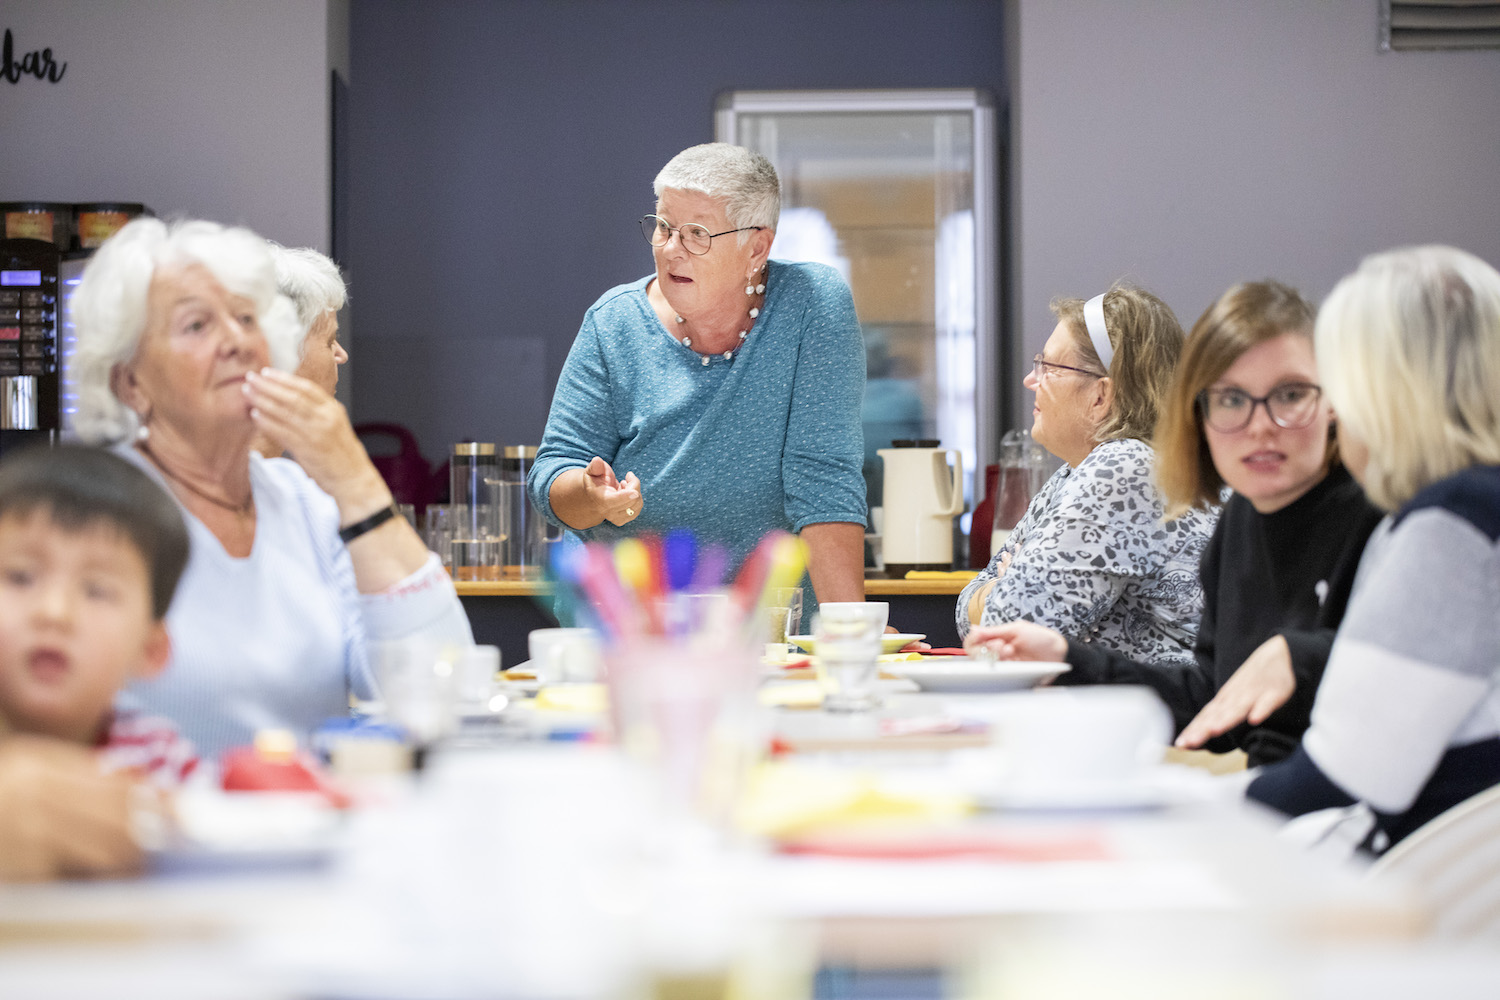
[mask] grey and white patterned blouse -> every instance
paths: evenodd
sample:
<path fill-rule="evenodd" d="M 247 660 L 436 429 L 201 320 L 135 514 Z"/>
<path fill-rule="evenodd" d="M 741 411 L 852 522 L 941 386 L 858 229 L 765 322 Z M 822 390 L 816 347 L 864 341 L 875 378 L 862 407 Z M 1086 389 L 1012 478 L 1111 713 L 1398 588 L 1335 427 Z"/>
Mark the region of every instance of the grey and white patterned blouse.
<path fill-rule="evenodd" d="M 1154 453 L 1148 444 L 1135 438 L 1102 442 L 1075 468 L 1064 465 L 1044 484 L 1005 544 L 959 598 L 956 619 L 960 637 L 969 632 L 968 607 L 974 591 L 999 577 L 985 601 L 981 621 L 985 626 L 1023 619 L 1047 625 L 1069 638 L 1102 644 L 1136 661 L 1193 663 L 1192 649 L 1204 602 L 1198 576 L 1200 558 L 1219 513 L 1195 508 L 1174 521 L 1163 521 L 1164 503 L 1152 477 Z"/>

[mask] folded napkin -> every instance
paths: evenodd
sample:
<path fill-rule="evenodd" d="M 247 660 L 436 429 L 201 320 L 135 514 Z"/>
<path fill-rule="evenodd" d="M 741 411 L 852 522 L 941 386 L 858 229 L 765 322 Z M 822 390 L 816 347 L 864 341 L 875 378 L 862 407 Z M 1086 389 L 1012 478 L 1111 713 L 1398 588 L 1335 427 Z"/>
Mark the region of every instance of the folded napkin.
<path fill-rule="evenodd" d="M 921 860 L 961 858 L 1018 863 L 1096 861 L 1111 860 L 1114 856 L 1098 832 L 1089 832 L 1060 836 L 1038 836 L 984 829 L 941 829 L 907 828 L 869 832 L 859 831 L 816 834 L 783 840 L 778 847 L 782 853 L 882 860 Z"/>

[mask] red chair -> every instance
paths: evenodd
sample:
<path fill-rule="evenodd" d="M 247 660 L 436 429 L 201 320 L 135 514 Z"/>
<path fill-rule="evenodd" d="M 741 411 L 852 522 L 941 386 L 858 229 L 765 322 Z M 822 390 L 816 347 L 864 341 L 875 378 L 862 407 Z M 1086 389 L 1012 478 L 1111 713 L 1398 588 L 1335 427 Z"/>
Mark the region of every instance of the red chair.
<path fill-rule="evenodd" d="M 421 454 L 416 438 L 408 428 L 397 424 L 375 422 L 356 425 L 354 429 L 397 502 L 412 504 L 419 519 L 428 503 L 442 502 L 447 489 L 448 472 L 446 463 L 435 470 Z"/>

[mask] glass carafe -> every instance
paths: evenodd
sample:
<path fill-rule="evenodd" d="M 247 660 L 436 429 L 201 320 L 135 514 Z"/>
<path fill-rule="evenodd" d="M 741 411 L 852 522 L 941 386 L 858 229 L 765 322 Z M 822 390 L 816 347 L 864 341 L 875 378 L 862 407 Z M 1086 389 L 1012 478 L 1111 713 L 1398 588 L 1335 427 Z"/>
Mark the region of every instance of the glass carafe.
<path fill-rule="evenodd" d="M 1021 429 L 1014 429 L 1005 433 L 1000 446 L 999 475 L 995 493 L 994 516 L 991 540 L 991 552 L 996 554 L 1005 543 L 1011 532 L 1024 515 L 1031 499 L 1045 481 L 1048 471 L 1044 450 L 1033 441 L 1028 431 Z"/>

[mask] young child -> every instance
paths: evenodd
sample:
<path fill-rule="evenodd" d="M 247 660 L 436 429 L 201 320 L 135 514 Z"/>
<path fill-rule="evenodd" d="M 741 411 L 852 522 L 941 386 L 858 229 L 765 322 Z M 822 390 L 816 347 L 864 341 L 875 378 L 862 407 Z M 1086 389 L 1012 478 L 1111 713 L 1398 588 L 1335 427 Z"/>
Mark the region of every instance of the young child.
<path fill-rule="evenodd" d="M 95 748 L 105 770 L 132 770 L 158 786 L 173 787 L 189 776 L 198 761 L 191 747 L 167 721 L 116 708 L 116 695 L 128 682 L 157 674 L 167 662 L 171 643 L 163 620 L 188 557 L 189 537 L 176 504 L 143 471 L 106 450 L 70 445 L 21 451 L 0 463 L 0 733 L 27 734 Z"/>

